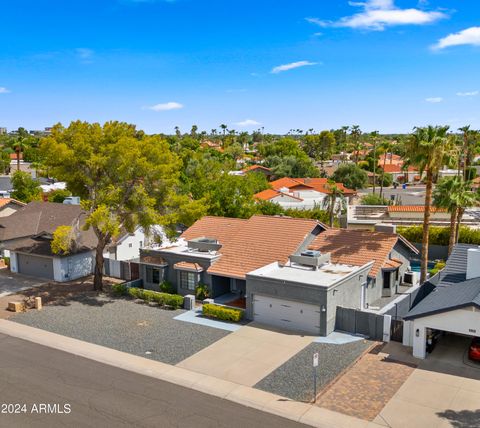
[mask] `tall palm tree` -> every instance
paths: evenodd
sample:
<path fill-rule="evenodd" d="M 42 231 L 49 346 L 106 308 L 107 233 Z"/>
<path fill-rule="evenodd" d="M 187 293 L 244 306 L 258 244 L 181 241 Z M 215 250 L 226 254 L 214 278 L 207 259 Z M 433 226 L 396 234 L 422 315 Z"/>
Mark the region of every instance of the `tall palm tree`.
<path fill-rule="evenodd" d="M 355 164 L 357 165 L 359 160 L 360 140 L 360 136 L 362 132 L 359 125 L 352 125 L 350 133 L 350 135 L 353 141 L 354 159 Z"/>
<path fill-rule="evenodd" d="M 229 127 L 225 124 L 221 124 L 219 127 L 221 128 L 223 132 L 223 136 L 225 136 L 226 132 L 228 128 Z"/>
<path fill-rule="evenodd" d="M 473 183 L 464 181 L 460 176 L 443 178 L 437 185 L 433 193 L 434 206 L 447 209 L 450 214 L 450 235 L 449 240 L 448 255 L 450 255 L 454 246 L 458 239 L 458 234 L 461 218 L 465 209 L 476 205 L 478 198 L 477 194 L 471 190 Z"/>
<path fill-rule="evenodd" d="M 442 166 L 444 156 L 449 152 L 452 142 L 451 138 L 448 134 L 449 126 L 429 126 L 427 127 L 416 127 L 406 143 L 406 159 L 408 164 L 417 166 L 421 174 L 426 171 L 426 188 L 425 193 L 423 231 L 421 261 L 421 273 L 420 280 L 422 284 L 427 279 L 428 259 L 429 233 L 433 186 L 434 180 Z"/>
<path fill-rule="evenodd" d="M 369 135 L 371 135 L 373 143 L 373 155 L 374 159 L 373 166 L 373 194 L 377 193 L 376 192 L 376 170 L 377 164 L 376 153 L 377 143 L 379 132 L 380 131 L 374 131 Z M 383 178 L 382 180 L 382 189 L 383 187 Z"/>
<path fill-rule="evenodd" d="M 381 146 L 384 150 L 384 155 L 383 162 L 381 179 L 380 188 L 380 198 L 382 198 L 383 194 L 384 180 L 385 174 L 385 170 L 387 155 L 392 148 L 392 144 L 391 141 L 387 140 L 381 144 Z"/>
<path fill-rule="evenodd" d="M 24 128 L 20 128 L 17 136 L 10 140 L 7 150 L 11 153 L 16 153 L 17 171 L 20 171 L 20 164 L 21 156 L 27 149 L 31 147 L 32 143 L 31 139 L 27 132 L 19 132 Z"/>
<path fill-rule="evenodd" d="M 341 189 L 337 185 L 334 180 L 329 180 L 325 186 L 325 187 L 328 192 L 327 196 L 323 199 L 322 204 L 323 208 L 327 210 L 329 214 L 329 226 L 333 228 L 335 214 L 340 215 L 345 208 L 346 204 L 346 200 Z"/>

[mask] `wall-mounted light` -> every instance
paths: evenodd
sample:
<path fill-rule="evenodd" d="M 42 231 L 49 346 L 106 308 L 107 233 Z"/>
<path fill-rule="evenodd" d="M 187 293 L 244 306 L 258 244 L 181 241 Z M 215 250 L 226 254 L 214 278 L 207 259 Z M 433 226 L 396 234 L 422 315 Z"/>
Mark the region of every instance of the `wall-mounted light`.
<path fill-rule="evenodd" d="M 321 308 L 321 312 L 326 312 L 326 308 L 325 305 L 322 305 Z"/>
<path fill-rule="evenodd" d="M 416 337 L 419 337 L 420 335 L 420 330 L 418 329 L 417 328 L 415 333 Z"/>

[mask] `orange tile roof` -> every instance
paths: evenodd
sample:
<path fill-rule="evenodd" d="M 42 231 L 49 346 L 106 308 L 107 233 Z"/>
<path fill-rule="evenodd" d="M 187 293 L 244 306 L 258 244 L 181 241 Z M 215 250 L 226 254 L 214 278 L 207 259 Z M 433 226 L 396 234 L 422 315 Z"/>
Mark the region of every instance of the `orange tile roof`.
<path fill-rule="evenodd" d="M 424 212 L 425 210 L 425 206 L 423 205 L 390 205 L 392 206 L 388 206 L 388 212 Z M 447 210 L 443 208 L 433 207 L 432 205 L 431 210 L 432 213 L 439 212 L 447 212 Z"/>
<path fill-rule="evenodd" d="M 20 206 L 25 206 L 26 204 L 22 202 L 12 198 L 0 198 L 0 208 L 2 208 L 10 203 L 12 203 L 16 204 Z"/>
<path fill-rule="evenodd" d="M 258 170 L 262 170 L 267 172 L 271 172 L 271 169 L 263 166 L 261 165 L 251 165 L 244 169 L 243 168 L 243 172 L 246 172 Z"/>
<path fill-rule="evenodd" d="M 276 190 L 271 189 L 267 189 L 265 190 L 260 192 L 254 195 L 255 200 L 256 199 L 263 200 L 270 200 L 278 196 L 285 196 L 290 197 L 299 201 L 303 201 L 304 200 L 293 195 L 281 192 Z"/>
<path fill-rule="evenodd" d="M 369 277 L 375 277 L 388 258 L 391 251 L 399 239 L 399 235 L 381 232 L 373 232 L 366 230 L 338 229 L 328 229 L 318 235 L 308 248 L 320 251 L 324 253 L 331 253 L 331 259 L 333 263 L 337 263 L 361 266 L 373 260 L 374 263 L 369 273 Z"/>
<path fill-rule="evenodd" d="M 187 262 L 183 261 L 175 264 L 174 265 L 174 269 L 192 271 L 197 272 L 201 272 L 205 269 L 197 263 Z"/>
<path fill-rule="evenodd" d="M 210 216 L 206 216 L 196 222 L 181 235 L 181 237 L 187 240 L 202 237 L 214 238 L 222 244 L 229 240 L 247 220 L 243 219 Z"/>
<path fill-rule="evenodd" d="M 319 192 L 328 194 L 331 193 L 326 186 L 328 183 L 328 178 L 294 178 L 285 177 L 271 182 L 272 187 L 274 190 L 278 190 L 284 187 L 291 189 L 297 187 L 303 187 L 310 188 Z M 346 188 L 342 183 L 336 183 L 337 187 L 342 190 L 345 195 L 350 195 L 356 193 L 354 190 Z"/>
<path fill-rule="evenodd" d="M 216 238 L 223 245 L 219 251 L 222 256 L 207 270 L 211 274 L 244 279 L 246 273 L 276 261 L 285 263 L 290 255 L 294 253 L 316 226 L 322 224 L 315 220 L 270 216 L 254 216 L 247 220 L 231 219 L 220 217 L 205 217 L 199 220 L 190 228 L 182 234 L 182 238 L 189 239 L 205 236 Z"/>
<path fill-rule="evenodd" d="M 394 269 L 398 268 L 403 264 L 402 262 L 397 260 L 398 259 L 389 259 L 385 261 L 386 262 L 382 265 L 382 269 Z"/>
<path fill-rule="evenodd" d="M 13 160 L 17 160 L 17 153 L 10 153 L 10 159 Z M 23 153 L 20 153 L 19 157 L 21 161 L 22 159 L 23 161 Z"/>
<path fill-rule="evenodd" d="M 403 164 L 388 164 L 388 163 L 384 165 L 379 163 L 379 167 L 383 169 L 385 173 L 402 173 L 407 171 L 411 173 L 415 173 L 418 172 L 418 168 L 417 168 L 413 166 L 409 166 L 405 171 Z"/>

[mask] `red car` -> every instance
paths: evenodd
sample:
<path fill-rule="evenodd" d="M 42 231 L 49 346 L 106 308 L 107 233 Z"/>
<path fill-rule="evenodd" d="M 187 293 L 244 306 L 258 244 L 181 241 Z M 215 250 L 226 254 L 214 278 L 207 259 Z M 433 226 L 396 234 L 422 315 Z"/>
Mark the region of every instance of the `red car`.
<path fill-rule="evenodd" d="M 480 337 L 474 337 L 470 345 L 469 352 L 469 359 L 480 362 Z"/>

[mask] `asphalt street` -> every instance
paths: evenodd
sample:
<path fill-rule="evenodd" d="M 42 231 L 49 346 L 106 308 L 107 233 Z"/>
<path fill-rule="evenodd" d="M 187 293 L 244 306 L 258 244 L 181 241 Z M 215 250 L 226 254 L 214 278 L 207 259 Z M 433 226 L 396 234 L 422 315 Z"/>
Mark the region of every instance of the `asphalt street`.
<path fill-rule="evenodd" d="M 252 427 L 273 428 L 306 427 L 301 424 L 215 397 L 169 383 L 137 374 L 23 340 L 0 334 L 0 427 L 106 427 Z"/>

